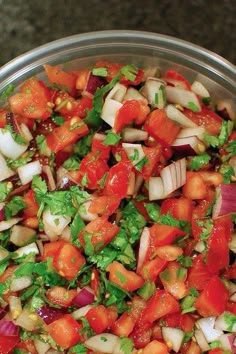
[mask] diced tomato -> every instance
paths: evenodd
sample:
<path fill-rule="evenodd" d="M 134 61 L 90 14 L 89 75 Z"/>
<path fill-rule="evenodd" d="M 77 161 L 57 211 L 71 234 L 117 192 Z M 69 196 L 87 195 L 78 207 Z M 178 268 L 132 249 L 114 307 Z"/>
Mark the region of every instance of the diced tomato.
<path fill-rule="evenodd" d="M 236 302 L 230 301 L 229 300 L 226 307 L 226 311 L 228 311 L 234 314 L 235 316 L 236 314 Z"/>
<path fill-rule="evenodd" d="M 0 128 L 3 128 L 6 124 L 6 115 L 8 112 L 7 110 L 1 109 L 0 110 Z"/>
<path fill-rule="evenodd" d="M 53 258 L 57 256 L 60 250 L 66 243 L 67 242 L 63 240 L 60 240 L 56 241 L 45 243 L 44 244 L 43 260 L 45 260 L 49 257 L 51 257 Z"/>
<path fill-rule="evenodd" d="M 59 319 L 55 321 L 54 321 L 47 326 L 48 333 L 59 346 L 65 349 L 67 349 L 82 341 L 82 337 L 81 332 L 82 328 L 82 324 L 78 323 L 70 314 L 65 314 L 64 316 Z"/>
<path fill-rule="evenodd" d="M 160 274 L 160 279 L 166 291 L 167 291 L 171 294 L 177 299 L 181 299 L 187 295 L 188 289 L 186 285 L 187 272 L 185 268 L 181 267 L 179 263 L 175 262 L 169 262 L 166 267 L 164 271 Z"/>
<path fill-rule="evenodd" d="M 192 331 L 195 323 L 195 321 L 191 315 L 190 314 L 172 313 L 174 314 L 170 314 L 164 317 L 163 320 L 166 326 L 171 327 L 178 327 L 182 329 L 183 331 L 187 333 Z"/>
<path fill-rule="evenodd" d="M 131 162 L 129 161 L 121 161 L 111 167 L 107 175 L 106 181 L 105 182 L 105 186 L 103 191 L 105 195 L 118 195 L 121 199 L 126 197 L 127 195 L 128 188 L 130 176 L 133 167 Z"/>
<path fill-rule="evenodd" d="M 63 90 L 65 89 L 67 90 L 68 89 L 71 94 L 75 94 L 75 88 L 76 80 L 77 78 L 75 74 L 71 72 L 67 72 L 63 70 L 58 66 L 52 66 L 47 64 L 43 65 L 43 66 L 50 82 L 52 84 L 56 84 L 62 86 Z"/>
<path fill-rule="evenodd" d="M 129 313 L 130 315 L 136 323 L 140 318 L 141 314 L 146 307 L 146 301 L 142 298 L 136 295 L 135 294 L 132 298 L 131 303 L 131 307 Z"/>
<path fill-rule="evenodd" d="M 117 195 L 113 195 L 105 196 L 106 195 L 102 196 L 94 197 L 95 198 L 91 200 L 91 203 L 88 209 L 88 211 L 95 214 L 109 216 L 115 212 L 118 208 L 120 203 L 120 199 Z"/>
<path fill-rule="evenodd" d="M 51 303 L 64 307 L 69 307 L 77 293 L 78 292 L 74 289 L 67 290 L 66 288 L 59 286 L 55 286 L 47 290 L 46 295 L 46 296 Z"/>
<path fill-rule="evenodd" d="M 55 260 L 55 267 L 60 275 L 64 277 L 69 280 L 71 280 L 74 278 L 85 263 L 85 259 L 77 247 L 67 242 L 59 249 L 59 253 L 56 255 Z"/>
<path fill-rule="evenodd" d="M 150 324 L 146 324 L 139 327 L 135 327 L 133 331 L 130 335 L 129 338 L 131 338 L 133 340 L 135 348 L 138 349 L 144 348 L 144 347 L 150 343 L 152 334 L 152 330 L 149 325 Z"/>
<path fill-rule="evenodd" d="M 54 102 L 55 106 L 54 110 L 60 114 L 60 115 L 66 119 L 72 118 L 76 116 L 83 118 L 86 116 L 88 110 L 92 108 L 92 98 L 85 96 L 78 99 L 76 99 L 73 97 L 68 93 L 64 91 L 59 91 L 55 93 Z"/>
<path fill-rule="evenodd" d="M 180 129 L 179 125 L 167 117 L 166 112 L 162 109 L 155 109 L 148 115 L 144 128 L 149 134 L 151 136 L 156 140 L 161 143 L 165 145 L 171 145 L 177 136 L 180 130 Z"/>
<path fill-rule="evenodd" d="M 196 342 L 192 340 L 192 341 L 189 342 L 184 344 L 185 347 L 186 345 L 186 351 L 183 351 L 183 354 L 201 354 L 202 352 L 200 348 Z M 181 352 L 182 354 L 182 351 Z"/>
<path fill-rule="evenodd" d="M 27 207 L 23 210 L 24 216 L 24 217 L 29 218 L 27 217 L 32 217 L 36 216 L 38 212 L 39 206 L 36 201 L 35 199 L 35 195 L 34 191 L 30 189 L 25 195 L 24 194 L 23 200 L 26 206 Z"/>
<path fill-rule="evenodd" d="M 127 125 L 132 124 L 130 123 L 134 122 L 138 125 L 143 124 L 146 118 L 150 111 L 150 109 L 146 101 L 136 100 L 128 100 L 124 102 L 122 106 L 117 113 L 115 120 L 114 129 L 115 132 L 118 133 Z"/>
<path fill-rule="evenodd" d="M 232 221 L 231 216 L 228 215 L 215 219 L 212 231 L 207 241 L 208 249 L 206 259 L 206 263 L 210 272 L 217 274 L 221 270 L 229 266 L 229 248 L 228 244 L 233 230 L 233 225 Z"/>
<path fill-rule="evenodd" d="M 155 257 L 155 258 L 145 262 L 144 263 L 141 268 L 137 272 L 144 278 L 142 279 L 148 280 L 155 281 L 157 277 L 160 273 L 165 267 L 167 263 L 167 261 L 162 259 L 158 257 Z"/>
<path fill-rule="evenodd" d="M 79 233 L 78 237 L 81 244 L 84 248 L 85 249 L 85 253 L 90 253 L 88 249 L 88 247 L 92 248 L 91 252 L 97 252 L 103 248 L 112 241 L 119 231 L 119 227 L 117 225 L 113 224 L 108 221 L 106 216 L 101 216 L 103 217 L 98 217 L 86 225 L 84 229 Z"/>
<path fill-rule="evenodd" d="M 135 322 L 133 318 L 131 317 L 129 313 L 125 312 L 115 321 L 115 322 L 113 325 L 111 330 L 113 334 L 114 334 L 121 337 L 124 336 L 128 337 L 133 330 L 134 328 Z"/>
<path fill-rule="evenodd" d="M 158 164 L 162 156 L 162 150 L 160 145 L 158 145 L 154 147 L 148 147 L 144 146 L 142 147 L 146 158 L 147 160 L 147 162 L 143 167 L 141 171 L 141 174 L 145 180 L 148 180 L 152 175 L 156 173 L 159 167 L 159 165 Z"/>
<path fill-rule="evenodd" d="M 109 168 L 106 161 L 100 158 L 96 153 L 92 152 L 90 152 L 82 159 L 78 170 L 75 178 L 77 182 L 89 189 L 96 189 L 100 188 L 100 184 L 106 173 L 108 173 Z"/>
<path fill-rule="evenodd" d="M 199 112 L 193 112 L 193 111 L 189 109 L 185 109 L 183 113 L 192 121 L 199 126 L 201 126 L 205 128 L 209 134 L 216 135 L 218 135 L 220 131 L 223 122 L 222 118 L 211 109 L 204 106 Z"/>
<path fill-rule="evenodd" d="M 91 275 L 91 280 L 90 285 L 91 287 L 94 292 L 95 296 L 98 296 L 99 292 L 99 284 L 100 286 L 99 278 L 99 274 L 97 269 L 93 267 Z"/>
<path fill-rule="evenodd" d="M 151 244 L 154 249 L 155 249 L 160 246 L 163 246 L 172 244 L 177 237 L 185 235 L 185 232 L 178 228 L 173 226 L 163 224 L 159 224 L 155 223 L 152 227 L 150 227 Z"/>
<path fill-rule="evenodd" d="M 191 90 L 191 86 L 187 79 L 181 74 L 177 71 L 173 69 L 168 69 L 164 74 L 164 78 L 171 80 L 178 81 L 184 86 L 182 87 L 188 90 Z"/>
<path fill-rule="evenodd" d="M 114 261 L 107 267 L 107 271 L 109 272 L 109 280 L 114 283 L 121 287 L 123 289 L 131 292 L 136 290 L 140 288 L 144 283 L 144 281 L 141 276 L 140 276 L 133 271 L 130 271 L 125 268 L 122 264 L 116 261 Z"/>
<path fill-rule="evenodd" d="M 182 190 L 183 194 L 185 197 L 193 200 L 204 199 L 207 197 L 208 193 L 207 185 L 203 178 L 199 172 L 193 172 L 187 171 L 186 178 L 186 182 L 183 187 Z"/>
<path fill-rule="evenodd" d="M 219 347 L 220 348 L 215 348 L 209 351 L 208 354 L 225 354 L 226 353 L 223 349 Z"/>
<path fill-rule="evenodd" d="M 207 216 L 207 213 L 211 205 L 211 201 L 207 199 L 208 200 L 204 199 L 202 200 L 198 200 L 196 206 L 194 206 L 193 211 L 192 218 L 195 219 L 199 219 Z"/>
<path fill-rule="evenodd" d="M 15 347 L 20 340 L 19 336 L 8 336 L 0 335 L 0 353 L 3 354 L 7 354 L 11 352 Z"/>
<path fill-rule="evenodd" d="M 147 323 L 152 323 L 158 319 L 172 313 L 179 312 L 180 308 L 179 302 L 170 294 L 167 291 L 163 290 L 156 290 L 155 294 L 149 299 L 141 317 L 141 321 L 144 323 L 149 322 Z"/>
<path fill-rule="evenodd" d="M 80 138 L 87 134 L 89 130 L 86 124 L 78 117 L 73 117 L 62 125 L 54 129 L 51 133 L 46 136 L 46 141 L 48 146 L 52 151 L 56 153 L 59 151 L 64 149 L 65 147 L 74 143 Z"/>
<path fill-rule="evenodd" d="M 7 267 L 3 274 L 0 275 L 0 283 L 4 283 L 8 280 L 7 279 L 11 278 L 14 273 L 15 269 L 16 271 L 17 266 L 13 265 L 11 265 Z"/>
<path fill-rule="evenodd" d="M 192 266 L 189 271 L 188 276 L 188 283 L 190 287 L 194 287 L 198 290 L 203 290 L 206 286 L 211 278 L 213 274 L 210 271 L 208 267 L 202 258 L 202 255 L 199 255 L 193 259 L 193 263 Z"/>
<path fill-rule="evenodd" d="M 182 197 L 178 198 L 170 198 L 166 199 L 162 202 L 160 212 L 161 214 L 165 214 L 169 213 L 175 218 L 179 220 L 183 220 L 189 222 L 191 222 L 192 218 L 193 207 L 193 203 L 191 199 L 185 197 Z"/>
<path fill-rule="evenodd" d="M 109 159 L 110 154 L 111 150 L 111 146 L 103 144 L 106 137 L 104 134 L 100 134 L 96 133 L 95 134 L 92 139 L 92 142 L 91 151 L 99 155 L 100 158 L 105 160 Z"/>
<path fill-rule="evenodd" d="M 232 264 L 234 265 L 230 265 L 223 273 L 224 277 L 227 279 L 236 279 L 236 264 Z"/>
<path fill-rule="evenodd" d="M 17 344 L 16 349 L 23 349 L 21 350 L 28 352 L 26 353 L 34 354 L 38 354 L 38 353 L 35 347 L 33 340 L 27 339 L 29 340 L 21 341 L 21 342 Z"/>
<path fill-rule="evenodd" d="M 105 331 L 109 326 L 109 315 L 108 311 L 106 307 L 102 305 L 97 305 L 89 310 L 85 316 L 89 323 L 91 327 L 94 331 L 95 333 L 99 334 Z"/>
<path fill-rule="evenodd" d="M 218 276 L 213 276 L 209 281 L 204 288 L 195 302 L 195 306 L 200 315 L 204 317 L 214 316 L 218 316 L 225 311 L 229 297 L 228 291 L 223 283 Z"/>
<path fill-rule="evenodd" d="M 169 350 L 167 346 L 163 343 L 159 341 L 155 340 L 153 340 L 144 348 L 142 354 L 168 354 L 169 352 Z"/>
<path fill-rule="evenodd" d="M 15 94 L 9 98 L 10 107 L 13 112 L 28 118 L 37 119 L 46 119 L 50 117 L 52 111 L 50 107 L 50 100 L 51 98 L 50 91 L 43 82 L 33 77 L 25 81 L 20 87 L 20 92 Z"/>
<path fill-rule="evenodd" d="M 76 89 L 80 91 L 83 91 L 85 89 L 88 79 L 89 75 L 91 71 L 88 69 L 80 69 L 82 70 L 77 70 L 75 73 L 77 77 L 76 84 Z"/>

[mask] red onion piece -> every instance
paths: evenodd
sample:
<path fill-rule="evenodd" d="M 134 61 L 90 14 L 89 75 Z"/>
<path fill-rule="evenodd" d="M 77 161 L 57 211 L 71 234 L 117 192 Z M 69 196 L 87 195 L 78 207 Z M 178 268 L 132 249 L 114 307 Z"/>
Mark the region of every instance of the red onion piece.
<path fill-rule="evenodd" d="M 172 143 L 172 147 L 177 156 L 191 156 L 198 155 L 204 152 L 206 148 L 204 144 L 195 136 L 189 136 L 191 137 L 180 138 L 174 139 L 176 140 Z"/>
<path fill-rule="evenodd" d="M 216 190 L 216 196 L 217 196 L 215 204 L 213 208 L 213 214 L 212 212 L 213 219 L 223 215 L 234 213 L 236 213 L 236 184 L 230 183 L 232 184 L 221 184 Z"/>
<path fill-rule="evenodd" d="M 0 212 L 0 222 L 4 220 L 5 220 L 5 216 L 4 209 L 1 209 Z"/>
<path fill-rule="evenodd" d="M 12 321 L 5 320 L 1 320 L 0 323 L 0 335 L 9 336 L 17 336 L 19 331 L 19 327 L 15 325 Z"/>
<path fill-rule="evenodd" d="M 104 78 L 100 77 L 101 76 L 96 76 L 91 73 L 90 72 L 87 83 L 85 90 L 85 92 L 91 94 L 93 96 L 97 89 L 98 88 L 104 85 L 105 83 L 105 82 Z"/>
<path fill-rule="evenodd" d="M 0 308 L 0 319 L 2 319 L 6 314 L 6 310 L 4 308 Z"/>
<path fill-rule="evenodd" d="M 58 319 L 62 317 L 66 312 L 64 309 L 53 308 L 47 305 L 44 305 L 44 306 L 38 309 L 37 308 L 37 313 L 43 321 L 47 324 L 49 324 Z"/>
<path fill-rule="evenodd" d="M 73 300 L 73 304 L 79 308 L 85 306 L 94 302 L 94 294 L 92 290 L 93 289 L 87 288 L 89 287 L 84 287 L 84 288 L 80 290 L 78 294 L 77 294 Z"/>

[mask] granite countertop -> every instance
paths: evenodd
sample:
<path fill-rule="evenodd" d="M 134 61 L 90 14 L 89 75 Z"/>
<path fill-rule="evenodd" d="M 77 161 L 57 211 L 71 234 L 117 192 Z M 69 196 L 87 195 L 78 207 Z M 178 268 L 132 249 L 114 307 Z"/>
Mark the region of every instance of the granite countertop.
<path fill-rule="evenodd" d="M 175 36 L 202 46 L 222 56 L 236 64 L 236 33 L 235 28 L 236 0 L 213 0 L 209 1 L 203 0 L 110 0 L 103 1 L 95 0 L 46 0 L 42 1 L 34 0 L 27 1 L 23 0 L 0 0 L 1 19 L 0 24 L 0 46 L 1 50 L 0 65 L 4 64 L 18 55 L 52 40 L 78 33 L 100 30 L 122 29 L 141 30 L 156 32 Z"/>

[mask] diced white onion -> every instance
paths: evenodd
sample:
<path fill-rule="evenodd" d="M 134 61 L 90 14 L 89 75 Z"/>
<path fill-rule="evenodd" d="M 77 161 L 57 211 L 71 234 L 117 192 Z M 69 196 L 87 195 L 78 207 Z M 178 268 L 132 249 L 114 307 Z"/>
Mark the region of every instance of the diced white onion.
<path fill-rule="evenodd" d="M 10 132 L 3 129 L 0 129 L 0 152 L 6 157 L 14 160 L 16 159 L 26 151 L 28 147 L 28 145 L 24 144 L 18 144 L 13 138 Z"/>
<path fill-rule="evenodd" d="M 101 117 L 106 123 L 112 127 L 114 127 L 116 115 L 119 110 L 122 106 L 122 103 L 112 99 L 106 99 L 103 106 L 101 114 Z"/>
<path fill-rule="evenodd" d="M 43 341 L 39 339 L 34 339 L 34 345 L 36 349 L 38 354 L 46 354 L 50 348 L 50 345 L 46 342 Z"/>
<path fill-rule="evenodd" d="M 201 253 L 205 250 L 205 246 L 204 242 L 200 240 L 201 241 L 198 241 L 194 248 L 194 250 L 200 253 Z"/>
<path fill-rule="evenodd" d="M 183 156 L 199 155 L 203 153 L 206 149 L 206 147 L 203 142 L 199 140 L 196 136 L 188 136 L 190 137 L 180 138 L 176 138 L 172 144 L 171 145 L 175 151 L 175 152 L 180 154 Z"/>
<path fill-rule="evenodd" d="M 22 257 L 22 256 L 30 254 L 30 253 L 39 254 L 39 251 L 36 243 L 34 242 L 26 246 L 18 248 L 16 251 L 13 252 L 17 254 L 17 257 L 14 258 L 17 258 Z"/>
<path fill-rule="evenodd" d="M 114 87 L 112 89 L 108 94 L 106 98 L 106 100 L 110 100 L 111 99 L 116 101 L 121 102 L 124 100 L 125 95 L 127 91 L 127 87 L 124 85 L 120 83 L 116 83 Z"/>
<path fill-rule="evenodd" d="M 145 153 L 144 152 L 141 144 L 123 143 L 122 142 L 122 146 L 125 150 L 129 158 L 133 164 L 134 165 L 138 164 L 138 162 L 139 162 L 145 157 Z"/>
<path fill-rule="evenodd" d="M 43 212 L 42 218 L 44 227 L 44 231 L 51 241 L 54 241 L 58 239 L 64 229 L 71 221 L 71 217 L 67 216 L 60 215 L 56 215 L 52 214 L 50 210 L 48 209 Z"/>
<path fill-rule="evenodd" d="M 31 312 L 29 309 L 25 308 L 24 308 L 19 317 L 16 319 L 15 324 L 29 331 L 33 331 L 37 328 L 40 323 L 40 321 L 36 313 L 35 312 Z"/>
<path fill-rule="evenodd" d="M 66 226 L 64 230 L 62 231 L 61 238 L 62 239 L 66 241 L 69 241 L 70 243 L 71 239 L 71 230 L 69 226 Z"/>
<path fill-rule="evenodd" d="M 163 182 L 164 190 L 166 196 L 171 193 L 175 190 L 183 186 L 186 182 L 186 159 L 182 159 L 177 161 L 176 161 L 162 169 L 160 173 L 161 178 Z"/>
<path fill-rule="evenodd" d="M 154 107 L 161 109 L 165 108 L 166 103 L 166 99 L 165 98 L 166 94 L 165 90 L 166 84 L 165 82 L 157 78 L 153 77 L 148 77 L 141 91 L 141 92 L 147 99 L 149 104 L 150 104 Z"/>
<path fill-rule="evenodd" d="M 119 345 L 119 337 L 115 335 L 108 333 L 101 333 L 101 334 L 91 337 L 84 342 L 84 344 L 87 348 L 92 350 L 96 352 L 100 352 L 102 349 L 102 353 L 107 354 L 114 354 L 116 349 Z"/>
<path fill-rule="evenodd" d="M 147 140 L 148 136 L 148 134 L 146 131 L 139 129 L 128 127 L 127 127 L 122 130 L 122 140 L 125 142 L 131 143 L 134 142 Z"/>
<path fill-rule="evenodd" d="M 1 248 L 0 249 L 0 262 L 4 261 L 9 255 L 9 251 L 5 250 L 7 249 Z"/>
<path fill-rule="evenodd" d="M 15 278 L 11 281 L 10 288 L 11 291 L 14 292 L 20 291 L 24 289 L 29 287 L 32 283 L 32 278 L 29 276 L 22 276 L 18 278 Z"/>
<path fill-rule="evenodd" d="M 191 91 L 179 88 L 180 87 L 166 86 L 167 101 L 171 103 L 178 104 L 179 104 L 184 107 L 189 108 L 190 108 L 190 103 L 194 104 L 198 109 L 198 111 L 201 111 L 201 107 L 198 99 L 195 93 Z"/>
<path fill-rule="evenodd" d="M 224 334 L 219 337 L 218 340 L 221 344 L 223 350 L 233 351 L 231 352 L 234 353 L 233 348 L 233 343 L 235 336 L 231 334 L 227 334 L 229 333 L 225 334 Z"/>
<path fill-rule="evenodd" d="M 202 83 L 198 81 L 194 81 L 192 85 L 191 86 L 191 90 L 196 94 L 201 97 L 206 98 L 210 97 L 210 93 L 209 92 L 206 88 Z"/>
<path fill-rule="evenodd" d="M 50 167 L 51 166 L 45 165 L 43 166 L 42 167 L 42 171 L 46 174 L 48 182 L 47 184 L 48 186 L 49 191 L 54 191 L 56 188 L 56 184 Z"/>
<path fill-rule="evenodd" d="M 184 336 L 184 332 L 180 329 L 171 327 L 162 327 L 162 332 L 163 338 L 167 345 L 170 346 L 171 344 L 171 349 L 177 353 L 178 353 L 182 344 Z"/>
<path fill-rule="evenodd" d="M 194 128 L 185 128 L 181 129 L 177 137 L 178 138 L 183 138 L 187 137 L 196 136 L 198 139 L 203 140 L 204 140 L 204 135 L 206 132 L 205 128 L 203 127 L 196 127 Z"/>
<path fill-rule="evenodd" d="M 137 271 L 140 271 L 143 265 L 148 251 L 150 247 L 150 235 L 149 228 L 145 227 L 144 228 L 140 237 L 140 241 L 139 246 L 138 256 Z"/>
<path fill-rule="evenodd" d="M 21 181 L 22 185 L 24 185 L 32 181 L 34 176 L 39 175 L 42 173 L 42 167 L 39 161 L 37 160 L 35 161 L 34 161 L 19 167 L 17 170 L 19 177 Z"/>
<path fill-rule="evenodd" d="M 201 329 L 208 343 L 218 340 L 218 337 L 222 335 L 224 331 L 217 329 L 214 328 L 216 318 L 212 316 L 211 317 L 207 317 L 199 319 L 196 323 L 196 326 Z"/>
<path fill-rule="evenodd" d="M 20 297 L 11 295 L 10 297 L 9 295 L 9 308 L 12 319 L 15 320 L 21 314 L 22 310 L 22 305 Z"/>
<path fill-rule="evenodd" d="M 149 199 L 150 201 L 162 199 L 166 197 L 164 187 L 163 181 L 162 181 L 161 177 L 150 177 L 149 180 Z"/>
<path fill-rule="evenodd" d="M 166 106 L 165 110 L 168 117 L 169 118 L 174 121 L 181 125 L 183 127 L 190 128 L 194 128 L 198 126 L 192 121 L 178 109 L 174 106 L 174 105 L 170 104 Z"/>
<path fill-rule="evenodd" d="M 228 332 L 232 332 L 235 333 L 236 331 L 236 322 L 234 323 L 233 323 L 232 327 L 228 324 L 225 318 L 226 316 L 232 314 L 228 312 L 224 312 L 216 319 L 215 324 L 215 328 L 220 330 Z"/>
<path fill-rule="evenodd" d="M 7 164 L 5 159 L 0 152 L 0 172 L 1 170 L 0 177 L 0 181 L 2 181 L 14 175 L 16 173 L 10 169 Z"/>
<path fill-rule="evenodd" d="M 11 230 L 10 238 L 10 242 L 11 242 L 17 246 L 23 246 L 31 241 L 34 236 L 36 235 L 36 231 L 34 229 L 20 225 L 14 225 Z"/>
<path fill-rule="evenodd" d="M 76 310 L 71 313 L 72 317 L 77 320 L 81 318 L 82 317 L 84 317 L 93 306 L 89 304 L 89 305 L 84 306 Z"/>
<path fill-rule="evenodd" d="M 146 98 L 136 89 L 132 87 L 129 87 L 123 99 L 123 101 L 132 100 L 140 100 L 144 101 L 143 100 L 147 102 Z"/>
<path fill-rule="evenodd" d="M 230 119 L 234 121 L 236 118 L 236 105 L 232 99 L 222 99 L 217 102 L 216 107 L 217 110 L 220 114 L 222 111 L 222 116 L 223 116 L 228 119 Z"/>
<path fill-rule="evenodd" d="M 12 226 L 16 224 L 22 220 L 22 218 L 20 218 L 14 217 L 16 218 L 12 218 L 6 221 L 1 221 L 0 224 L 0 232 L 3 231 L 4 231 L 11 228 Z"/>
<path fill-rule="evenodd" d="M 33 139 L 33 136 L 30 131 L 26 124 L 22 123 L 21 122 L 20 127 L 21 134 L 26 141 L 29 142 Z"/>
<path fill-rule="evenodd" d="M 210 347 L 203 333 L 200 329 L 196 329 L 194 333 L 194 338 L 195 336 L 196 341 L 200 348 L 203 352 L 210 350 Z"/>

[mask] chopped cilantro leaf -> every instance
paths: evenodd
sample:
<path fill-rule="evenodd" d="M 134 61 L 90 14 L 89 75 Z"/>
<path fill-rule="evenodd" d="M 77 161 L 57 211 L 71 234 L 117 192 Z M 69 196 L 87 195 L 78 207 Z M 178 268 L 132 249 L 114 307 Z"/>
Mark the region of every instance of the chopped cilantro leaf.
<path fill-rule="evenodd" d="M 211 101 L 211 97 L 203 97 L 202 100 L 203 104 L 207 106 L 210 105 Z"/>
<path fill-rule="evenodd" d="M 87 349 L 88 348 L 84 347 L 84 345 L 79 343 L 80 344 L 77 344 L 74 346 L 70 348 L 68 353 L 71 354 L 69 353 L 78 354 L 85 354 L 87 353 Z"/>
<path fill-rule="evenodd" d="M 11 125 L 7 125 L 2 129 L 3 133 L 4 131 L 6 132 L 10 132 L 10 133 L 12 137 L 15 141 L 17 143 L 20 145 L 25 145 L 26 143 L 26 142 L 22 135 L 19 134 L 15 132 L 12 126 Z"/>
<path fill-rule="evenodd" d="M 127 79 L 133 82 L 135 81 L 137 73 L 138 73 L 138 70 L 136 66 L 132 65 L 127 65 L 123 67 L 122 67 L 120 71 L 126 78 Z"/>
<path fill-rule="evenodd" d="M 204 154 L 192 157 L 190 161 L 190 162 L 189 166 L 190 170 L 196 171 L 200 169 L 203 166 L 207 164 L 211 160 L 211 156 L 209 154 L 205 153 Z"/>
<path fill-rule="evenodd" d="M 184 220 L 180 220 L 176 219 L 169 214 L 171 213 L 166 213 L 168 214 L 163 214 L 159 216 L 159 220 L 158 221 L 159 223 L 172 226 L 177 227 L 179 228 L 187 233 L 190 231 L 190 226 L 189 222 L 188 222 Z"/>
<path fill-rule="evenodd" d="M 156 291 L 156 287 L 154 282 L 151 282 L 147 281 L 138 291 L 138 293 L 143 299 L 147 301 L 154 293 Z"/>
<path fill-rule="evenodd" d="M 88 178 L 86 173 L 85 173 L 82 178 L 81 180 L 81 184 L 83 187 L 87 187 L 88 185 L 88 181 L 89 183 Z"/>
<path fill-rule="evenodd" d="M 191 101 L 189 102 L 188 103 L 188 108 L 194 112 L 198 112 L 199 110 L 198 106 L 193 102 Z"/>
<path fill-rule="evenodd" d="M 128 354 L 132 353 L 133 349 L 134 349 L 134 345 L 133 341 L 129 338 L 128 337 L 124 337 L 119 339 L 120 347 L 120 351 L 124 354 Z"/>
<path fill-rule="evenodd" d="M 108 131 L 108 132 L 104 141 L 103 140 L 103 145 L 110 146 L 108 145 L 112 146 L 116 145 L 120 140 L 121 138 L 120 134 L 117 134 L 111 131 Z"/>
<path fill-rule="evenodd" d="M 91 150 L 92 140 L 94 133 L 92 130 L 88 135 L 85 136 L 80 139 L 79 140 L 76 144 L 74 144 L 73 149 L 74 153 L 79 156 L 78 157 L 82 158 L 87 155 L 90 151 Z"/>
<path fill-rule="evenodd" d="M 38 175 L 34 176 L 32 182 L 32 186 L 31 184 L 33 191 L 37 194 L 46 194 L 47 192 L 47 186 L 46 182 L 39 176 Z"/>
<path fill-rule="evenodd" d="M 70 227 L 72 242 L 75 243 L 78 241 L 78 235 L 81 230 L 85 227 L 85 224 L 83 220 L 79 214 L 76 214 L 71 224 L 70 223 Z"/>
<path fill-rule="evenodd" d="M 7 163 L 8 167 L 14 170 L 21 166 L 22 166 L 26 164 L 31 161 L 34 154 L 32 151 L 30 151 L 25 153 L 19 158 L 14 160 L 10 159 L 7 159 Z"/>
<path fill-rule="evenodd" d="M 52 121 L 58 126 L 60 126 L 64 124 L 65 120 L 62 116 L 58 115 L 53 115 L 52 117 Z"/>
<path fill-rule="evenodd" d="M 5 201 L 7 197 L 12 190 L 13 188 L 13 184 L 10 182 L 0 182 L 0 202 L 1 202 Z"/>
<path fill-rule="evenodd" d="M 232 332 L 234 328 L 236 325 L 236 315 L 232 313 L 228 312 L 225 312 L 223 316 L 224 316 L 224 319 L 227 325 L 227 331 L 228 331 Z"/>
<path fill-rule="evenodd" d="M 106 67 L 99 67 L 97 68 L 93 68 L 92 70 L 92 74 L 95 76 L 107 77 L 108 73 L 108 71 Z"/>
<path fill-rule="evenodd" d="M 135 169 L 139 171 L 142 171 L 143 166 L 144 166 L 148 163 L 148 159 L 146 157 L 142 158 L 136 165 L 135 163 Z"/>
<path fill-rule="evenodd" d="M 4 209 L 6 219 L 10 219 L 13 216 L 17 215 L 21 210 L 25 209 L 26 205 L 22 197 L 18 196 L 14 196 L 10 201 L 11 202 L 7 203 Z"/>
<path fill-rule="evenodd" d="M 235 176 L 235 172 L 233 167 L 227 164 L 222 164 L 220 167 L 219 171 L 223 176 L 223 180 L 225 184 L 227 184 L 231 183 L 231 178 Z"/>
<path fill-rule="evenodd" d="M 213 227 L 213 223 L 212 219 L 205 219 L 204 221 L 202 220 L 197 221 L 198 226 L 202 227 L 201 228 L 200 240 L 205 241 L 208 239 L 212 231 Z"/>
<path fill-rule="evenodd" d="M 131 244 L 135 243 L 139 238 L 143 229 L 143 228 L 146 224 L 146 221 L 144 217 L 140 214 L 132 201 L 130 201 L 124 208 L 123 210 L 121 222 L 121 226 L 123 230 L 127 233 L 128 239 Z"/>
<path fill-rule="evenodd" d="M 133 154 L 129 156 L 129 158 L 130 160 L 135 162 L 136 161 L 139 159 L 139 150 L 138 149 L 134 149 L 134 150 Z"/>
<path fill-rule="evenodd" d="M 73 170 L 77 170 L 79 168 L 80 162 L 78 158 L 74 155 L 70 157 L 65 161 L 64 160 L 63 166 L 66 170 L 70 171 Z"/>
<path fill-rule="evenodd" d="M 226 142 L 227 143 L 230 133 L 231 134 L 233 127 L 233 122 L 231 121 L 223 121 L 220 132 L 218 136 L 212 135 L 211 135 L 207 133 L 204 134 L 204 139 L 207 144 L 215 148 L 223 146 Z"/>
<path fill-rule="evenodd" d="M 5 271 L 9 264 L 9 261 L 5 261 L 3 264 L 1 261 L 0 266 L 0 275 L 2 275 Z"/>
<path fill-rule="evenodd" d="M 13 84 L 9 84 L 6 88 L 0 95 L 0 99 L 3 100 L 7 99 L 14 91 L 15 90 L 15 86 Z"/>
<path fill-rule="evenodd" d="M 192 266 L 192 261 L 191 257 L 182 255 L 181 255 L 177 257 L 177 261 L 179 261 L 182 266 L 188 268 Z"/>
<path fill-rule="evenodd" d="M 46 139 L 44 135 L 37 135 L 35 140 L 36 140 L 37 147 L 40 153 L 40 154 L 44 155 L 46 153 L 48 146 L 47 148 L 47 144 Z"/>

